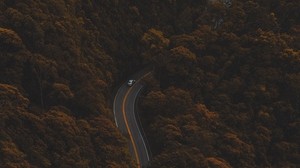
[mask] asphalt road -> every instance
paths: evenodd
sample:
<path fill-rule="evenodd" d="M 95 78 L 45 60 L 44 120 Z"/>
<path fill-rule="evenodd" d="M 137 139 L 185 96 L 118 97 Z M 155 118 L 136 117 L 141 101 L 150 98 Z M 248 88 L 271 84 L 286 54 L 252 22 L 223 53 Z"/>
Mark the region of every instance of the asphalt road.
<path fill-rule="evenodd" d="M 120 87 L 115 97 L 113 107 L 115 122 L 118 128 L 124 136 L 125 135 L 129 140 L 129 148 L 133 158 L 135 159 L 139 168 L 146 166 L 149 161 L 149 154 L 143 137 L 141 131 L 142 130 L 137 123 L 137 119 L 135 113 L 135 103 L 139 93 L 144 86 L 143 85 L 140 80 L 144 77 L 152 73 L 148 71 L 146 72 L 141 72 L 135 75 L 130 79 L 135 79 L 136 83 L 130 87 L 125 83 Z"/>

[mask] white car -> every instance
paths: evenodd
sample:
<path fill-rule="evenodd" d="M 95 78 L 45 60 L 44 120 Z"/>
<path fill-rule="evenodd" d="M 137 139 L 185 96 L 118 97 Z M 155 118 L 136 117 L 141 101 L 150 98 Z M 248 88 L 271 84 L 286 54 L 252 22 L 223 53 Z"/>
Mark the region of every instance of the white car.
<path fill-rule="evenodd" d="M 129 81 L 128 79 L 127 85 L 131 87 L 135 82 L 135 80 L 131 79 Z"/>

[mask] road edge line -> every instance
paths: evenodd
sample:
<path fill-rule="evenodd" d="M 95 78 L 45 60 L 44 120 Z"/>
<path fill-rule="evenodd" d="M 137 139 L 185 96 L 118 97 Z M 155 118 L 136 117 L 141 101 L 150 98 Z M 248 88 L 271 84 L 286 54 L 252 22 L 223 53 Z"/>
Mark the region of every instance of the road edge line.
<path fill-rule="evenodd" d="M 140 92 L 142 88 L 143 90 L 143 85 L 138 91 L 135 96 L 134 105 L 133 110 L 134 114 L 134 118 L 138 129 L 140 135 L 143 143 L 146 150 L 146 153 L 148 161 L 150 161 L 150 156 L 149 158 L 148 150 L 143 137 L 140 130 L 139 126 L 136 119 L 135 105 L 136 103 L 137 96 Z"/>

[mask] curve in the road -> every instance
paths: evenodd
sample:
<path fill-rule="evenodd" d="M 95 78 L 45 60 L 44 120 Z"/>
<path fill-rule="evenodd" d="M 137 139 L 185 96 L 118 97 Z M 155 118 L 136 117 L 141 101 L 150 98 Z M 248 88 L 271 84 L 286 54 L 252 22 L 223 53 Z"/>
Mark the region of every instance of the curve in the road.
<path fill-rule="evenodd" d="M 130 88 L 127 92 L 124 98 L 122 105 L 122 111 L 126 127 L 129 134 L 130 138 L 131 141 L 133 146 L 134 152 L 138 167 L 140 167 L 140 159 L 137 152 L 136 145 L 136 144 L 132 136 L 131 131 L 128 124 L 127 117 L 125 111 L 125 103 L 127 99 L 128 95 L 130 92 L 132 88 Z"/>
<path fill-rule="evenodd" d="M 140 80 L 151 73 L 150 71 L 138 74 L 135 75 L 136 83 L 129 88 L 125 82 L 119 89 L 114 99 L 114 103 L 113 108 L 115 120 L 116 125 L 123 134 L 129 133 L 130 143 L 130 150 L 137 163 L 138 168 L 145 166 L 150 160 L 147 148 L 143 137 L 138 124 L 137 123 L 135 113 L 135 104 L 139 93 L 144 86 L 144 85 L 140 83 Z"/>

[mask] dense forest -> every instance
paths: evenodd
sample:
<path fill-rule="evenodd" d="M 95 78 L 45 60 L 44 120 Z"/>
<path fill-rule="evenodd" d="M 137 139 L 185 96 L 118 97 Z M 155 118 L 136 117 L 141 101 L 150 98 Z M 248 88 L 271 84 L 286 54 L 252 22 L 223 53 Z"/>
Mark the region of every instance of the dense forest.
<path fill-rule="evenodd" d="M 140 41 L 140 37 L 143 32 L 138 24 L 133 25 L 136 20 L 136 15 L 127 2 L 65 0 L 26 0 L 22 1 L 10 0 L 0 0 L 0 98 L 1 102 L 0 119 L 0 168 L 65 167 L 135 167 L 135 163 L 130 157 L 127 140 L 120 133 L 114 125 L 110 98 L 113 97 L 113 89 L 116 83 L 128 74 L 129 70 L 120 75 L 119 70 L 127 67 L 126 61 L 130 55 L 137 55 L 134 41 Z M 128 43 L 129 38 L 134 43 Z"/>
<path fill-rule="evenodd" d="M 223 168 L 238 167 L 300 167 L 299 143 L 300 133 L 300 6 L 299 0 L 238 0 L 234 1 L 226 0 L 86 0 L 0 0 L 0 168 L 59 167 L 106 167 L 110 168 L 137 167 L 129 153 L 128 141 L 117 129 L 114 123 L 111 105 L 116 87 L 131 74 L 151 64 L 154 68 L 153 75 L 144 80 L 147 84 L 140 102 L 140 115 L 143 127 L 150 146 L 152 157 L 149 167 L 157 168 L 168 167 L 188 168 L 207 167 Z"/>
<path fill-rule="evenodd" d="M 169 18 L 174 24 L 169 25 L 159 21 L 159 27 L 151 28 L 146 31 L 141 39 L 145 48 L 143 52 L 144 62 L 151 62 L 155 67 L 154 76 L 148 79 L 149 86 L 142 102 L 142 117 L 153 155 L 152 167 L 216 167 L 220 168 L 239 167 L 300 167 L 300 161 L 299 145 L 300 135 L 300 17 L 299 13 L 300 9 L 299 1 L 233 1 L 232 4 L 213 0 L 204 7 L 200 2 L 184 8 L 177 13 L 172 14 Z M 147 13 L 155 13 L 155 10 Z M 168 15 L 162 12 L 162 16 Z M 161 10 L 170 13 L 171 11 Z"/>

